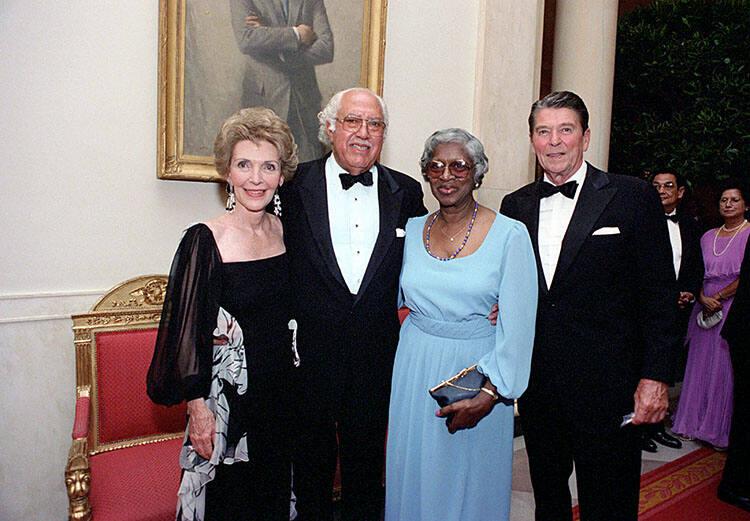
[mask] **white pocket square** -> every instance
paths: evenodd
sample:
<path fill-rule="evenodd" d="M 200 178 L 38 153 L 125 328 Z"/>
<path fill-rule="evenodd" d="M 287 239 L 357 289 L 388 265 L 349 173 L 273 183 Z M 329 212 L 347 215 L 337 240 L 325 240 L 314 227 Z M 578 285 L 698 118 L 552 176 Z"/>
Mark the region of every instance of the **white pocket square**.
<path fill-rule="evenodd" d="M 401 238 L 405 237 L 406 233 L 404 229 L 400 228 L 396 228 L 395 230 L 396 236 L 397 238 Z"/>
<path fill-rule="evenodd" d="M 593 236 L 602 235 L 611 235 L 620 234 L 620 230 L 619 227 L 603 227 L 596 230 L 592 233 Z"/>

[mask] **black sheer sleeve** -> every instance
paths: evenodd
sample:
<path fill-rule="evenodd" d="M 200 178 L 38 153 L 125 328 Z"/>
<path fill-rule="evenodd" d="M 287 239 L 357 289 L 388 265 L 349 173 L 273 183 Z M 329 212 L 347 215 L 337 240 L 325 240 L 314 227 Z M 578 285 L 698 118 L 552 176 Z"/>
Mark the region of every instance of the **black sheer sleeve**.
<path fill-rule="evenodd" d="M 147 393 L 154 402 L 165 405 L 174 405 L 182 401 L 207 396 L 210 390 L 213 356 L 213 332 L 215 328 L 219 304 L 218 299 L 221 287 L 221 259 L 211 231 L 205 224 L 197 224 L 186 230 L 175 255 L 171 268 L 154 353 L 147 377 Z"/>

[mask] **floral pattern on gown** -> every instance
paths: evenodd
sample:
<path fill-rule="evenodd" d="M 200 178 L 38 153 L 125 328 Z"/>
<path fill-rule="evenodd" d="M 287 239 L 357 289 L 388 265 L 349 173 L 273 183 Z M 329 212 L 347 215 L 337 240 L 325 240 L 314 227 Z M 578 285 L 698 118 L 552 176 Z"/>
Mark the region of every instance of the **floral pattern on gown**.
<path fill-rule="evenodd" d="M 204 521 L 205 498 L 206 484 L 213 480 L 216 466 L 220 464 L 231 464 L 235 461 L 248 461 L 247 437 L 245 433 L 237 440 L 228 438 L 230 413 L 231 409 L 230 402 L 236 402 L 235 396 L 244 395 L 247 389 L 247 363 L 242 329 L 237 321 L 224 308 L 219 308 L 216 328 L 213 335 L 219 342 L 214 347 L 212 381 L 206 404 L 216 418 L 216 441 L 211 458 L 207 460 L 198 455 L 192 446 L 187 428 L 180 455 L 180 465 L 184 470 L 178 492 L 177 520 L 186 521 Z"/>

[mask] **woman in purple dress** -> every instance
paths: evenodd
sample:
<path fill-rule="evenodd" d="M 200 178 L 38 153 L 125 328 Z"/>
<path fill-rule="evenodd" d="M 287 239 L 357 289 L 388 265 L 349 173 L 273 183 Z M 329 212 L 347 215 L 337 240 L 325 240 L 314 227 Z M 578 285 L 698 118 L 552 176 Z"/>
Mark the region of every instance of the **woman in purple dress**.
<path fill-rule="evenodd" d="M 689 353 L 681 394 L 672 430 L 687 439 L 697 439 L 708 443 L 720 451 L 728 446 L 732 411 L 733 379 L 728 345 L 720 335 L 724 319 L 729 311 L 739 280 L 739 272 L 750 230 L 747 218 L 747 190 L 737 182 L 729 181 L 721 192 L 719 210 L 724 223 L 721 227 L 709 230 L 700 240 L 705 266 L 705 273 L 703 286 L 690 318 L 686 340 L 689 345 Z"/>

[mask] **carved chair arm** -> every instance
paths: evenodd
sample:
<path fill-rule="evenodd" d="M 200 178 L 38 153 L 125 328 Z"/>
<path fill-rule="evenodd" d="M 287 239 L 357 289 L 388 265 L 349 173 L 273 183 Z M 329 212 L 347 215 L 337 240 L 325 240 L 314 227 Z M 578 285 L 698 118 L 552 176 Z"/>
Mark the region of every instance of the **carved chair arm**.
<path fill-rule="evenodd" d="M 90 405 L 90 399 L 86 391 L 76 399 L 75 417 L 72 434 L 73 441 L 69 453 L 65 471 L 65 481 L 66 489 L 69 499 L 69 521 L 90 521 L 92 517 L 89 496 L 91 475 L 88 451 L 88 440 Z"/>
<path fill-rule="evenodd" d="M 75 408 L 75 415 L 72 433 L 72 437 L 74 440 L 88 437 L 89 428 L 90 400 L 89 396 L 84 395 L 77 398 Z"/>

